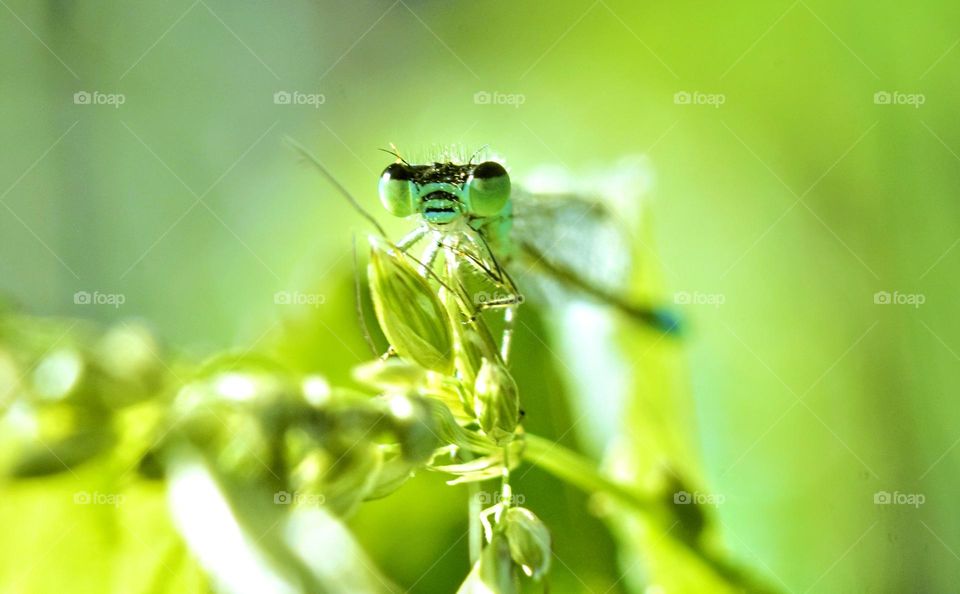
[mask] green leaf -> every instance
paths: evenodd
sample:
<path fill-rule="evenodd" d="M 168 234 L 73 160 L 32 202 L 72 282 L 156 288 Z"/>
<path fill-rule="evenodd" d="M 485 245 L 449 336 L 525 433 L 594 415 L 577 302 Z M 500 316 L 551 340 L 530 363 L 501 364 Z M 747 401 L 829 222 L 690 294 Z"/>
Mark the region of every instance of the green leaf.
<path fill-rule="evenodd" d="M 508 541 L 511 555 L 513 560 L 527 576 L 537 580 L 541 579 L 549 570 L 552 555 L 551 550 L 551 538 L 550 533 L 545 524 L 528 509 L 520 507 L 514 507 L 506 510 L 501 521 L 503 529 Z"/>

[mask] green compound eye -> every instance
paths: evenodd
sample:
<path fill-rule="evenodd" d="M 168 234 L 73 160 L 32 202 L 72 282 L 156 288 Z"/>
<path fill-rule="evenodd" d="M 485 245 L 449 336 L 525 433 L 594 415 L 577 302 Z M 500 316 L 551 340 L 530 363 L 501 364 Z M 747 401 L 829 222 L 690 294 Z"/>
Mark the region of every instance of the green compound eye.
<path fill-rule="evenodd" d="M 417 212 L 416 203 L 416 186 L 412 180 L 413 175 L 409 168 L 401 163 L 393 163 L 386 168 L 380 178 L 378 189 L 381 202 L 387 211 L 395 216 L 402 217 L 409 216 Z"/>
<path fill-rule="evenodd" d="M 471 214 L 482 217 L 497 215 L 505 206 L 510 196 L 511 185 L 508 173 L 503 166 L 495 162 L 489 161 L 480 164 L 476 167 L 467 182 L 467 198 Z"/>

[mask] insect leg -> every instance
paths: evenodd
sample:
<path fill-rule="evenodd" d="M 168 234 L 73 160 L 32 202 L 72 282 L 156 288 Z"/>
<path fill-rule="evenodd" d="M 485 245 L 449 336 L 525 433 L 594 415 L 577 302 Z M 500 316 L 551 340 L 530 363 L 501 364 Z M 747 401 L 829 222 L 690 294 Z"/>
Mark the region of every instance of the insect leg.
<path fill-rule="evenodd" d="M 439 255 L 442 245 L 441 241 L 435 241 L 429 245 L 425 251 L 422 258 L 421 271 L 424 277 L 428 277 L 428 271 L 432 270 L 435 262 Z"/>
<path fill-rule="evenodd" d="M 485 299 L 477 304 L 477 312 L 489 309 L 504 309 L 504 326 L 501 343 L 501 356 L 504 362 L 508 361 L 515 327 L 517 310 L 522 301 L 522 297 L 510 277 L 504 273 L 499 279 L 494 275 L 490 275 L 490 270 L 472 258 L 464 258 L 462 262 L 487 275 L 491 282 L 500 290 L 504 291 L 505 295 L 497 295 L 492 299 Z"/>
<path fill-rule="evenodd" d="M 428 230 L 426 226 L 419 226 L 400 239 L 396 245 L 400 250 L 405 251 L 425 236 Z"/>
<path fill-rule="evenodd" d="M 483 527 L 485 535 L 488 541 L 492 539 L 493 529 L 490 520 L 491 515 L 495 516 L 500 511 L 501 505 L 498 503 L 488 508 L 487 508 L 480 513 L 480 521 Z"/>
<path fill-rule="evenodd" d="M 506 308 L 504 314 L 504 327 L 501 345 L 501 357 L 505 363 L 509 361 L 510 350 L 515 326 L 515 322 L 518 306 L 515 304 Z"/>
<path fill-rule="evenodd" d="M 522 298 L 518 293 L 514 293 L 498 298 L 477 304 L 478 312 L 488 309 L 504 309 L 504 325 L 501 343 L 501 356 L 505 363 L 509 358 L 519 305 L 522 303 Z"/>
<path fill-rule="evenodd" d="M 483 235 L 478 233 L 476 239 L 469 237 L 475 246 L 479 242 L 485 250 L 488 257 L 492 262 L 502 284 L 508 292 L 504 314 L 504 328 L 501 346 L 501 355 L 504 361 L 508 361 L 519 306 L 523 300 L 518 288 L 510 275 L 501 265 Z"/>

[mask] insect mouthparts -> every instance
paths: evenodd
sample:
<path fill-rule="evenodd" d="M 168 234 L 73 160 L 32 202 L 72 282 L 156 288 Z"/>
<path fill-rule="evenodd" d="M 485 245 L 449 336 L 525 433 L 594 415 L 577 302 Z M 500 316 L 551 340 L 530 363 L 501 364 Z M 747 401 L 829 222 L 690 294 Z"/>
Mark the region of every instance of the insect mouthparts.
<path fill-rule="evenodd" d="M 422 197 L 421 202 L 426 202 L 435 200 L 442 201 L 450 201 L 460 203 L 459 197 L 452 193 L 443 191 L 434 191 Z"/>

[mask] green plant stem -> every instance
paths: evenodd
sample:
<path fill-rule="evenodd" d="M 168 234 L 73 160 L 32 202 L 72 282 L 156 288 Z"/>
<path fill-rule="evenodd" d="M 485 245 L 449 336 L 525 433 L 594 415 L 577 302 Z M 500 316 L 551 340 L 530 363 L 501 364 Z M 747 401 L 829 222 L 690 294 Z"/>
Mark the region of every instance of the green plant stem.
<path fill-rule="evenodd" d="M 559 444 L 538 436 L 528 433 L 524 435 L 525 445 L 522 458 L 543 469 L 558 478 L 590 494 L 604 494 L 614 498 L 648 521 L 664 527 L 664 532 L 669 535 L 664 522 L 670 517 L 669 510 L 663 504 L 651 499 L 647 499 L 633 492 L 630 488 L 603 475 L 591 461 Z M 686 539 L 668 536 L 676 544 L 682 547 L 729 582 L 750 593 L 773 593 L 778 591 L 762 583 L 717 551 L 707 549 Z"/>
<path fill-rule="evenodd" d="M 469 485 L 469 500 L 468 504 L 469 524 L 469 557 L 471 565 L 475 564 L 479 559 L 483 544 L 482 527 L 480 521 L 481 504 L 479 498 L 480 488 L 480 484 L 472 481 Z"/>
<path fill-rule="evenodd" d="M 555 442 L 526 432 L 524 436 L 525 445 L 522 456 L 526 460 L 570 484 L 575 486 L 588 493 L 604 493 L 617 499 L 623 504 L 646 515 L 656 512 L 654 503 L 641 497 L 624 486 L 601 474 L 589 460 Z"/>
<path fill-rule="evenodd" d="M 482 528 L 480 520 L 480 514 L 482 507 L 479 497 L 481 484 L 477 482 L 470 482 L 468 485 L 468 508 L 469 538 L 468 542 L 469 550 L 469 558 L 471 566 L 476 563 L 479 559 L 483 545 L 483 537 Z M 462 449 L 459 455 L 466 461 L 474 459 L 474 454 L 468 450 Z"/>

